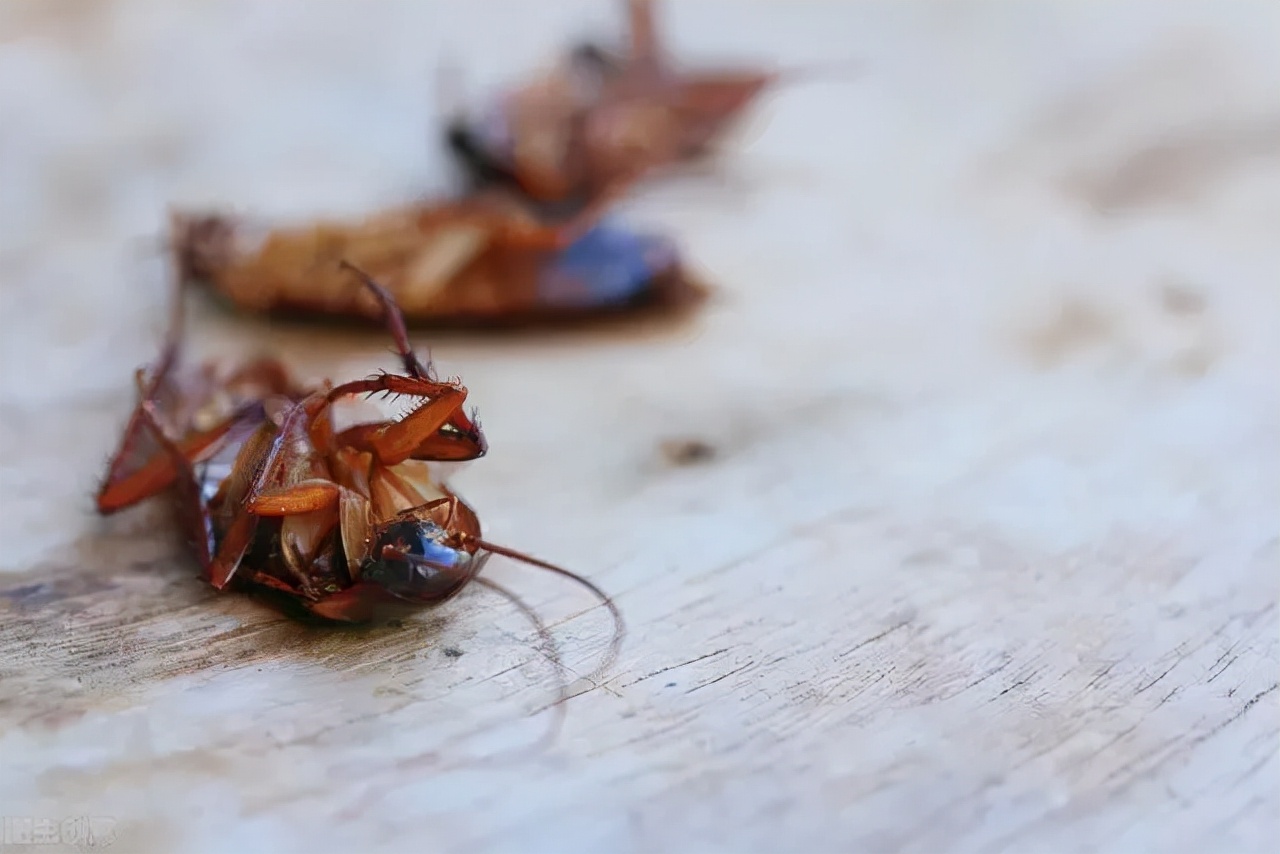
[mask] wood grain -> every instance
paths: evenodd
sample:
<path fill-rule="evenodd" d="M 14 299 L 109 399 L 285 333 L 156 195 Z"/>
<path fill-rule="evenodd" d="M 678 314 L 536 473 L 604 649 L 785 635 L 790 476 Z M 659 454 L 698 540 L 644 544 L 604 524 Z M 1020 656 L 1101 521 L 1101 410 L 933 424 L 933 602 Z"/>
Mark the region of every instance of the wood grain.
<path fill-rule="evenodd" d="M 0 80 L 0 179 L 0 644 L 0 814 L 10 835 L 70 828 L 60 841 L 13 850 L 72 850 L 76 816 L 96 819 L 97 846 L 123 851 L 832 851 L 1261 851 L 1279 830 L 1280 543 L 1279 153 L 1278 7 L 1258 3 L 1172 4 L 1122 0 L 1099 16 L 1073 4 L 672 3 L 665 24 L 688 53 L 806 63 L 861 57 L 866 74 L 777 92 L 712 172 L 654 184 L 627 214 L 677 233 L 693 263 L 720 291 L 693 322 L 500 337 L 420 336 L 444 372 L 465 377 L 494 450 L 455 476 L 494 538 L 580 570 L 615 594 L 632 628 L 620 662 L 603 680 L 585 681 L 608 642 L 608 616 L 564 582 L 495 558 L 491 578 L 523 596 L 549 623 L 575 680 L 564 731 L 545 748 L 557 675 L 519 610 L 481 587 L 424 617 L 373 630 L 319 631 L 199 584 L 161 505 L 97 520 L 88 497 L 131 402 L 132 371 L 155 352 L 168 292 L 155 247 L 167 204 L 223 205 L 270 216 L 361 213 L 446 185 L 432 137 L 432 78 L 438 58 L 457 56 L 474 99 L 546 58 L 560 43 L 616 24 L 612 3 L 434 3 L 20 2 L 0 8 Z M 198 299 L 191 307 L 195 355 L 233 357 L 273 350 L 307 377 L 355 377 L 389 363 L 384 340 L 366 330 L 265 323 Z"/>

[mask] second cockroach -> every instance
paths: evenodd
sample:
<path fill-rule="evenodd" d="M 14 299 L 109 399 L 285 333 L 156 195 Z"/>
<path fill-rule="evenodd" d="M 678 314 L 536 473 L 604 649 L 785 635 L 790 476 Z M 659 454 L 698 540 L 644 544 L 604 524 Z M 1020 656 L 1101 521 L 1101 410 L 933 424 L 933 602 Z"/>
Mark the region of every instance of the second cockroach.
<path fill-rule="evenodd" d="M 628 48 L 615 52 L 587 43 L 570 52 L 555 68 L 509 93 L 476 117 L 456 116 L 446 129 L 446 144 L 477 186 L 503 185 L 515 188 L 533 202 L 561 208 L 587 205 L 657 169 L 695 161 L 706 156 L 725 133 L 781 74 L 762 69 L 728 68 L 681 69 L 672 62 L 658 37 L 653 0 L 627 0 L 630 35 Z"/>
<path fill-rule="evenodd" d="M 337 259 L 348 259 L 383 284 L 410 323 L 425 326 L 511 326 L 553 323 L 648 310 L 669 311 L 692 307 L 705 299 L 706 289 L 689 275 L 672 241 L 603 221 L 608 199 L 561 223 L 551 225 L 531 215 L 524 203 L 504 192 L 486 192 L 454 200 L 406 206 L 348 222 L 326 221 L 276 229 L 224 214 L 173 214 L 172 236 L 183 280 L 200 281 L 241 309 L 276 314 L 323 315 L 379 321 L 385 311 L 371 291 L 353 290 Z"/>

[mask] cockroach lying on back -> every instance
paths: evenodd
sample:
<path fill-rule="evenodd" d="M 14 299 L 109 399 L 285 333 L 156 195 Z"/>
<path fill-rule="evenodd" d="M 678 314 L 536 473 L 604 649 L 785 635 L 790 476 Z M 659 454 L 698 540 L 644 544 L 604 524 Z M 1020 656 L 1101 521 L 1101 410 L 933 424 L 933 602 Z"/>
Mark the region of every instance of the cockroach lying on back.
<path fill-rule="evenodd" d="M 637 233 L 601 220 L 609 202 L 606 198 L 562 223 L 551 224 L 532 215 L 523 201 L 503 192 L 487 192 L 451 200 L 406 206 L 353 222 L 322 222 L 304 226 L 268 229 L 225 215 L 173 214 L 172 237 L 183 279 L 203 283 L 241 309 L 271 313 L 381 319 L 384 309 L 371 291 L 354 290 L 337 261 L 346 258 L 384 284 L 408 320 L 416 325 L 457 326 L 508 326 L 571 321 L 589 317 L 647 310 L 667 311 L 693 307 L 704 299 L 707 291 L 688 275 L 673 244 L 662 237 Z"/>
<path fill-rule="evenodd" d="M 627 0 L 630 42 L 627 49 L 615 53 L 589 43 L 572 50 L 553 70 L 512 91 L 472 121 L 463 115 L 453 119 L 445 130 L 446 145 L 477 187 L 502 185 L 515 188 L 533 202 L 565 208 L 589 204 L 609 193 L 615 193 L 653 171 L 706 159 L 724 136 L 768 88 L 809 72 L 737 68 L 682 69 L 672 62 L 658 36 L 653 0 Z"/>
<path fill-rule="evenodd" d="M 99 512 L 110 514 L 162 493 L 171 493 L 205 580 L 220 590 L 258 591 L 326 620 L 354 623 L 387 621 L 448 600 L 477 578 L 491 554 L 504 555 L 571 578 L 591 591 L 608 607 L 615 620 L 614 652 L 622 636 L 622 619 L 609 597 L 591 582 L 568 571 L 483 539 L 476 511 L 431 473 L 428 462 L 473 460 L 486 454 L 487 444 L 479 424 L 462 409 L 468 392 L 457 380 L 439 381 L 411 350 L 401 314 L 389 294 L 361 271 L 345 266 L 351 287 L 373 294 L 400 355 L 404 372 L 309 388 L 297 384 L 281 364 L 271 359 L 253 361 L 227 373 L 208 365 L 194 371 L 180 367 L 182 299 L 176 299 L 168 340 L 150 373 L 138 372 L 139 399 L 96 500 Z M 336 429 L 332 409 L 346 397 L 381 392 L 419 400 L 420 404 L 406 416 Z"/>

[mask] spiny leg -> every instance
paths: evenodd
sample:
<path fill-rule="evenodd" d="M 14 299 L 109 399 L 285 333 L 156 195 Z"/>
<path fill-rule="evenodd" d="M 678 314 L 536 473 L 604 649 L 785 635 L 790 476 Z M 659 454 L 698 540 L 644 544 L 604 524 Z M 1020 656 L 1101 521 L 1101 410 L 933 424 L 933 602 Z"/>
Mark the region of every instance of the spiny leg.
<path fill-rule="evenodd" d="M 253 472 L 247 480 L 239 479 L 234 490 L 229 491 L 227 499 L 238 502 L 208 573 L 210 583 L 217 589 L 224 589 L 237 570 L 256 532 L 259 516 L 251 510 L 251 504 L 265 491 L 268 482 L 292 444 L 305 432 L 310 414 L 326 402 L 324 397 L 317 395 L 293 406 L 284 417 L 273 437 L 261 431 L 250 438 L 235 465 L 239 472 Z"/>
<path fill-rule="evenodd" d="M 149 377 L 144 378 L 140 371 L 136 376 L 138 388 L 138 401 L 127 423 L 119 444 L 109 463 L 107 472 L 97 498 L 100 512 L 109 513 L 163 490 L 167 483 L 147 491 L 132 492 L 126 489 L 122 495 L 116 484 L 130 477 L 125 471 L 133 461 L 141 435 L 147 431 L 142 411 L 145 403 L 156 400 L 175 367 L 180 353 L 184 321 L 183 286 L 180 278 L 175 278 L 168 326 L 160 353 L 151 369 Z"/>
<path fill-rule="evenodd" d="M 217 589 L 223 589 L 236 571 L 256 531 L 258 517 L 250 512 L 246 505 L 257 480 L 267 474 L 266 460 L 278 436 L 272 429 L 271 422 L 264 422 L 253 434 L 246 439 L 234 461 L 229 475 L 219 490 L 219 513 L 224 534 L 220 546 L 205 573 L 206 579 Z"/>
<path fill-rule="evenodd" d="M 203 571 L 207 571 L 212 560 L 216 541 L 212 519 L 201 494 L 200 485 L 186 451 L 171 440 L 156 419 L 154 407 L 149 401 L 143 401 L 139 407 L 140 423 L 151 432 L 164 453 L 168 457 L 176 475 L 175 487 L 178 491 L 179 506 L 190 541 Z"/>
<path fill-rule="evenodd" d="M 425 514 L 430 514 L 429 518 L 434 522 L 434 514 L 429 512 L 439 507 L 449 506 L 449 513 L 441 527 L 447 530 L 451 530 L 456 516 L 460 500 L 455 494 L 425 502 L 412 510 L 419 517 Z"/>
<path fill-rule="evenodd" d="M 222 422 L 206 431 L 195 433 L 176 442 L 163 433 L 158 413 L 152 401 L 144 400 L 139 402 L 135 411 L 136 427 L 130 439 L 130 452 L 137 450 L 136 445 L 143 431 L 151 431 L 159 443 L 159 435 L 164 435 L 169 448 L 163 444 L 143 462 L 127 474 L 122 471 L 123 465 L 115 466 L 100 490 L 96 500 L 98 511 L 105 515 L 119 511 L 165 491 L 180 475 L 183 469 L 175 464 L 179 457 L 188 469 L 194 459 L 216 445 L 244 418 L 257 408 L 256 402 L 242 407 Z M 170 448 L 178 450 L 178 458 L 171 453 Z"/>
<path fill-rule="evenodd" d="M 441 441 L 440 432 L 460 408 L 465 398 L 465 390 L 456 390 L 447 393 L 429 402 L 398 421 L 392 421 L 376 427 L 365 436 L 368 450 L 372 450 L 382 465 L 395 465 L 411 458 L 430 459 L 439 446 L 452 444 L 450 440 Z"/>
<path fill-rule="evenodd" d="M 400 420 L 354 426 L 338 435 L 335 440 L 341 446 L 353 450 L 372 453 L 382 465 L 395 465 L 410 459 L 433 461 L 466 461 L 482 457 L 487 452 L 487 444 L 477 425 L 466 431 L 459 431 L 449 423 L 459 410 L 464 395 L 450 393 L 421 407 Z"/>
<path fill-rule="evenodd" d="M 343 396 L 362 394 L 370 395 L 374 394 L 411 396 L 427 398 L 433 397 L 458 388 L 456 383 L 384 373 L 370 378 L 343 383 L 331 389 L 327 394 L 328 401 L 332 402 Z"/>
<path fill-rule="evenodd" d="M 429 357 L 425 366 L 418 358 L 414 352 L 408 339 L 407 328 L 401 311 L 391 294 L 364 271 L 346 260 L 341 260 L 338 265 L 356 276 L 378 301 L 382 309 L 384 324 L 391 335 L 406 372 L 409 376 L 432 381 L 433 375 Z"/>
<path fill-rule="evenodd" d="M 462 406 L 467 390 L 457 383 L 443 383 L 436 379 L 429 361 L 425 366 L 412 351 L 402 313 L 391 294 L 361 269 L 347 261 L 340 261 L 342 268 L 352 272 L 378 300 L 383 310 L 383 320 L 390 333 L 408 376 L 383 375 L 378 378 L 343 384 L 328 394 L 330 403 L 345 395 L 378 392 L 433 398 L 430 403 L 399 422 L 401 428 L 389 428 L 378 442 L 387 452 L 384 462 L 401 462 L 411 457 L 447 460 L 471 460 L 483 456 L 488 446 L 474 416 L 468 417 Z M 422 457 L 436 452 L 445 453 L 443 457 Z M 443 414 L 444 420 L 434 426 L 429 426 Z M 439 433 L 446 425 L 453 435 Z M 412 442 L 413 448 L 405 449 Z"/>
<path fill-rule="evenodd" d="M 301 481 L 286 487 L 275 489 L 264 489 L 245 503 L 249 511 L 259 516 L 283 516 L 308 513 L 337 507 L 342 488 L 332 481 L 315 478 Z"/>
<path fill-rule="evenodd" d="M 346 429 L 334 439 L 337 445 L 371 453 L 384 465 L 394 465 L 409 459 L 444 461 L 462 461 L 475 459 L 487 453 L 487 443 L 478 424 L 461 409 L 468 391 L 459 385 L 387 374 L 380 377 L 346 383 L 335 388 L 327 396 L 331 402 L 344 395 L 376 392 L 428 398 L 428 402 L 399 420 L 359 425 Z"/>

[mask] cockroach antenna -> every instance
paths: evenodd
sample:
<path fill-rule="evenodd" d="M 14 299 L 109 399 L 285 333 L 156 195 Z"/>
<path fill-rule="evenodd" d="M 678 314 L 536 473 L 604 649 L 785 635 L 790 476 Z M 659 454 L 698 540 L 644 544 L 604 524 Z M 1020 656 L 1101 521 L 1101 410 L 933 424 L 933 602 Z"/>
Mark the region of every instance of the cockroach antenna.
<path fill-rule="evenodd" d="M 583 576 L 564 568 L 511 548 L 478 537 L 470 539 L 481 549 L 522 562 L 534 567 L 569 579 L 589 591 L 608 611 L 614 624 L 614 632 L 607 652 L 598 666 L 584 678 L 592 682 L 612 667 L 620 654 L 626 633 L 625 622 L 620 610 L 612 598 L 593 582 Z"/>

